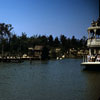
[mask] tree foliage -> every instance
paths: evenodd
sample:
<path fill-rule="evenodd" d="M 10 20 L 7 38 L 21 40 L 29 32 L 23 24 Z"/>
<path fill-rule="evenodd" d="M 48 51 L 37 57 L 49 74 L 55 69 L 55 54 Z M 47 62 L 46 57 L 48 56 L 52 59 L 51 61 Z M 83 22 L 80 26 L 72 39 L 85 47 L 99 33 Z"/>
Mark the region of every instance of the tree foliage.
<path fill-rule="evenodd" d="M 0 26 L 0 54 L 4 53 L 6 54 L 15 55 L 19 55 L 28 54 L 28 48 L 30 47 L 34 47 L 36 45 L 42 45 L 46 46 L 50 49 L 59 48 L 61 48 L 62 52 L 66 52 L 70 50 L 69 49 L 73 48 L 77 49 L 77 48 L 81 49 L 85 49 L 86 47 L 86 42 L 87 38 L 84 36 L 80 39 L 76 39 L 75 36 L 72 36 L 72 38 L 68 38 L 64 35 L 62 35 L 59 37 L 54 37 L 51 35 L 48 36 L 42 35 L 43 36 L 39 35 L 34 35 L 30 37 L 29 36 L 28 38 L 26 33 L 22 33 L 22 35 L 20 36 L 15 35 L 17 34 L 12 34 L 12 30 L 13 28 L 11 24 L 9 24 L 1 23 Z"/>

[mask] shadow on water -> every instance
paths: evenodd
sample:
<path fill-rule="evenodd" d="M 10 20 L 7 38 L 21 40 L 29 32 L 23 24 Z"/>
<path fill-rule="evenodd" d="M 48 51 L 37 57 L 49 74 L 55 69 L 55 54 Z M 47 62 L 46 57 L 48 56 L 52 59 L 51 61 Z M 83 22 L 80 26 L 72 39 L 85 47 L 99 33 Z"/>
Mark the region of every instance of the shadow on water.
<path fill-rule="evenodd" d="M 100 79 L 100 66 L 88 66 L 87 67 L 85 66 L 83 67 L 83 69 L 81 70 L 82 71 L 82 73 L 85 76 L 85 79 L 86 79 L 86 87 L 87 87 L 87 91 L 89 91 L 87 92 L 88 93 L 88 95 L 92 95 L 90 97 L 89 96 L 86 96 L 88 98 L 88 100 L 100 100 L 100 91 L 99 90 L 100 90 L 100 81 L 99 80 Z M 88 97 L 89 97 L 89 98 Z"/>
<path fill-rule="evenodd" d="M 84 67 L 82 71 L 91 71 L 100 72 L 100 67 L 98 66 L 90 66 L 92 67 L 88 66 L 90 67 Z"/>
<path fill-rule="evenodd" d="M 37 60 L 34 61 L 34 59 L 31 63 L 30 61 L 30 65 L 46 65 L 50 62 L 47 60 L 42 60 L 44 61 L 40 60 L 35 61 Z"/>
<path fill-rule="evenodd" d="M 85 68 L 81 71 L 91 71 L 100 72 L 100 68 Z"/>

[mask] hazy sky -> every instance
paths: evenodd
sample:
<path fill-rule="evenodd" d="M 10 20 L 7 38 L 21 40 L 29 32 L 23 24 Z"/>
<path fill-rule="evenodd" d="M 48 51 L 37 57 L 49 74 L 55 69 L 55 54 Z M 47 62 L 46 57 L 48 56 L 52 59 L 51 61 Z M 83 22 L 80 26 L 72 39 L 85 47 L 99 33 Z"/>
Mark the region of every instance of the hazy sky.
<path fill-rule="evenodd" d="M 14 31 L 17 35 L 21 35 L 23 31 L 24 32 L 29 36 L 36 35 L 36 34 L 47 35 L 47 36 L 51 34 L 54 36 L 59 36 L 62 34 L 66 35 L 68 37 L 72 37 L 73 35 L 77 38 L 81 38 L 83 35 L 87 36 L 87 29 L 90 25 L 93 19 L 96 20 L 97 20 L 99 13 L 99 0 L 0 0 L 0 21 L 1 23 L 12 24 L 13 28 L 14 26 Z"/>

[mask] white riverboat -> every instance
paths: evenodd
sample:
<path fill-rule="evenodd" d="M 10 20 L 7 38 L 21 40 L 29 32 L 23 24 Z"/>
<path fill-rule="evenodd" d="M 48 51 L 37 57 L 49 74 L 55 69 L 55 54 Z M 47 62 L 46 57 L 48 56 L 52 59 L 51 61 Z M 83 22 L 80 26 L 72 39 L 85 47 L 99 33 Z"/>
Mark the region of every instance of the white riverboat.
<path fill-rule="evenodd" d="M 87 46 L 89 50 L 89 54 L 84 56 L 83 59 L 83 63 L 82 61 L 81 65 L 85 65 L 87 67 L 91 67 L 91 66 L 95 67 L 96 66 L 100 67 L 100 0 L 99 1 L 99 17 L 97 21 L 93 21 L 91 25 L 92 26 L 88 28 L 88 35 Z"/>
<path fill-rule="evenodd" d="M 100 19 L 99 17 L 98 21 L 92 23 L 92 27 L 89 27 L 88 30 L 88 35 L 87 46 L 89 49 L 89 54 L 84 56 L 83 59 L 82 65 L 88 66 L 92 66 L 90 65 L 95 66 L 100 66 L 100 26 L 98 26 L 99 24 Z"/>

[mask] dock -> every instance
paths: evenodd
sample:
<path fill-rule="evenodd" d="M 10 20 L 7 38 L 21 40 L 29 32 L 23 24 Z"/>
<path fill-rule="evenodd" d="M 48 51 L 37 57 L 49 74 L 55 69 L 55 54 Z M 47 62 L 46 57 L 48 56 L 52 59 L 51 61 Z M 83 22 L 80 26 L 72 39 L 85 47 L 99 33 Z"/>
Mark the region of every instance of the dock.
<path fill-rule="evenodd" d="M 19 63 L 23 62 L 23 59 L 22 58 L 18 58 L 12 57 L 14 58 L 10 57 L 9 58 L 7 57 L 2 57 L 4 58 L 0 58 L 0 62 L 10 62 L 15 63 Z"/>

